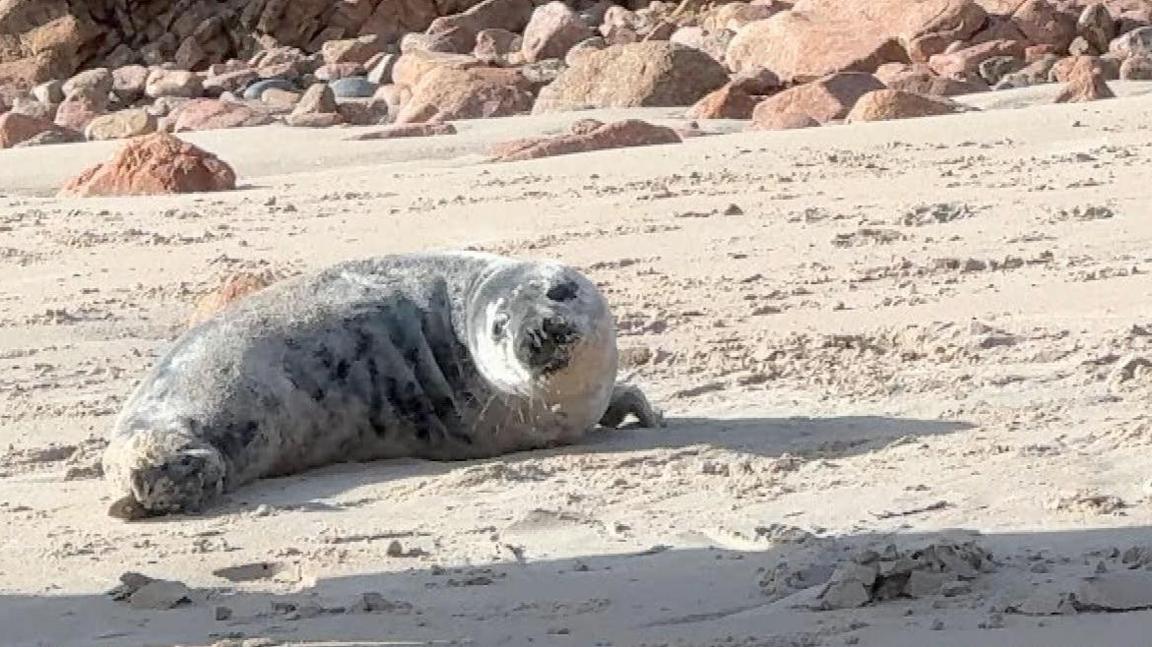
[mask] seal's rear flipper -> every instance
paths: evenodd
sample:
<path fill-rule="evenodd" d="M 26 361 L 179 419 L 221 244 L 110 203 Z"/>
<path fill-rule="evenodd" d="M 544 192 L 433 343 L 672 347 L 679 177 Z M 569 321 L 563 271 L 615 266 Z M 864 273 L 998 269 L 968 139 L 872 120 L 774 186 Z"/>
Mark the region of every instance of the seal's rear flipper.
<path fill-rule="evenodd" d="M 600 420 L 600 424 L 605 427 L 617 428 L 630 413 L 639 420 L 640 426 L 648 428 L 664 427 L 665 423 L 662 411 L 653 407 L 638 386 L 618 384 L 614 387 L 608 408 Z"/>

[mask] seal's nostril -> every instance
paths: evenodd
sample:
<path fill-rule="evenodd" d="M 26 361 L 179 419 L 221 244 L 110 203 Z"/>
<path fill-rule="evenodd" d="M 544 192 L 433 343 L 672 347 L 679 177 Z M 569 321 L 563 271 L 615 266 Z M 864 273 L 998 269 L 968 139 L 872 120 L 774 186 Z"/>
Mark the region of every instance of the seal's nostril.
<path fill-rule="evenodd" d="M 546 292 L 546 297 L 554 301 L 567 301 L 575 298 L 578 291 L 578 287 L 573 281 L 566 281 L 553 286 Z"/>

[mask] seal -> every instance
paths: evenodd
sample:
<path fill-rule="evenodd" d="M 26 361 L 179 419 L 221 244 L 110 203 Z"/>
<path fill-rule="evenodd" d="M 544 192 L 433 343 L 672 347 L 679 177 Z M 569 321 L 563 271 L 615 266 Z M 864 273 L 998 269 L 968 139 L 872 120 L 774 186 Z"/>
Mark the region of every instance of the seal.
<path fill-rule="evenodd" d="M 631 414 L 647 427 L 663 426 L 663 418 L 637 387 L 617 383 L 618 355 L 614 320 L 603 294 L 585 275 L 565 265 L 468 252 L 389 255 L 344 263 L 259 290 L 185 332 L 142 380 L 119 413 L 103 458 L 104 475 L 119 497 L 108 513 L 126 519 L 203 511 L 221 495 L 260 478 L 288 475 L 331 463 L 409 457 L 448 461 L 483 458 L 574 443 L 598 424 L 616 428 Z"/>

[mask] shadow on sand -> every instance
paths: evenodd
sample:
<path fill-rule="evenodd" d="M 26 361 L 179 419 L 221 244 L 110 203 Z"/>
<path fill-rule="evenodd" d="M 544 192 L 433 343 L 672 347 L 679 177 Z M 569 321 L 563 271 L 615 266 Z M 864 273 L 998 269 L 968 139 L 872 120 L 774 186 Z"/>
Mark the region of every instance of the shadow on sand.
<path fill-rule="evenodd" d="M 400 459 L 338 464 L 296 475 L 263 480 L 243 488 L 228 496 L 223 504 L 207 512 L 208 516 L 230 514 L 262 504 L 305 511 L 326 511 L 334 508 L 322 500 L 356 487 L 406 478 L 436 476 L 471 466 L 492 463 L 512 464 L 559 455 L 586 455 L 652 451 L 704 446 L 767 457 L 793 456 L 801 458 L 839 458 L 869 452 L 894 442 L 915 438 L 953 433 L 973 429 L 972 423 L 956 421 L 902 419 L 879 416 L 847 416 L 830 418 L 670 418 L 665 428 L 647 429 L 631 425 L 616 430 L 599 428 L 588 435 L 582 443 L 554 449 L 514 453 L 491 459 L 452 462 Z M 165 523 L 171 520 L 162 518 L 141 523 Z"/>

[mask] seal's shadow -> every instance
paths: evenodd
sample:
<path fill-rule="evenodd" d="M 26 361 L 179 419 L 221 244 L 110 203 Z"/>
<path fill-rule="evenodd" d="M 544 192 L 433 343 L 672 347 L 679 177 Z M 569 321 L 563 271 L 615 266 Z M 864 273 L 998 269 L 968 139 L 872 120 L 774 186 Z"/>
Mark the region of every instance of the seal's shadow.
<path fill-rule="evenodd" d="M 647 429 L 628 424 L 619 429 L 596 429 L 579 444 L 559 448 L 515 453 L 488 459 L 450 462 L 403 459 L 332 465 L 300 474 L 258 481 L 227 496 L 223 504 L 210 510 L 207 515 L 233 514 L 262 504 L 301 511 L 333 511 L 345 509 L 324 500 L 357 487 L 414 477 L 430 477 L 489 463 L 512 464 L 554 456 L 639 452 L 702 446 L 767 457 L 792 456 L 800 459 L 835 458 L 867 453 L 896 442 L 908 442 L 917 438 L 958 432 L 975 428 L 972 424 L 960 421 L 927 420 L 869 416 L 846 416 L 826 418 L 737 418 L 671 417 L 663 429 Z"/>

